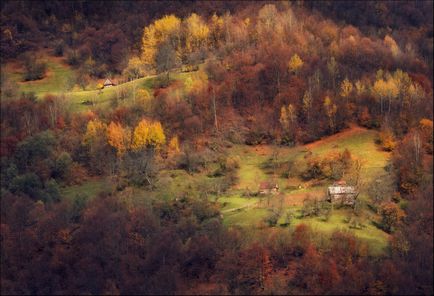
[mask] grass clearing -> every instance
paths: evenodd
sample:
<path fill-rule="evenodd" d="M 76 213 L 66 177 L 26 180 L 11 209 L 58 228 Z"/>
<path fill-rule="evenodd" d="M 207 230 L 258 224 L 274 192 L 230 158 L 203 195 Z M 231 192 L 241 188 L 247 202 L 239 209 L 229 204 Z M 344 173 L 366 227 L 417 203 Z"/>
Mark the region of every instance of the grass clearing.
<path fill-rule="evenodd" d="M 225 225 L 248 226 L 258 226 L 263 225 L 264 220 L 270 213 L 266 202 L 257 197 L 255 205 L 248 205 L 249 199 L 240 197 L 240 194 L 247 189 L 254 192 L 258 189 L 259 182 L 271 179 L 271 175 L 267 174 L 261 169 L 261 165 L 274 154 L 277 154 L 278 162 L 293 161 L 302 163 L 304 155 L 309 151 L 320 156 L 335 151 L 341 152 L 345 149 L 349 150 L 352 155 L 362 160 L 363 164 L 362 173 L 362 182 L 366 184 L 388 174 L 385 169 L 389 159 L 390 153 L 381 151 L 375 141 L 377 137 L 377 131 L 356 127 L 352 127 L 340 133 L 307 145 L 290 148 L 267 145 L 250 146 L 242 145 L 235 145 L 229 150 L 231 155 L 240 157 L 240 167 L 238 172 L 239 182 L 233 189 L 240 193 L 236 195 L 230 195 L 217 199 L 223 206 L 222 210 Z M 327 182 L 323 185 L 314 187 L 296 178 L 291 180 L 276 176 L 276 180 L 284 194 L 283 206 L 284 210 L 277 224 L 283 224 L 286 210 L 290 209 L 295 215 L 291 223 L 291 229 L 300 223 L 309 224 L 316 232 L 329 236 L 336 230 L 349 231 L 369 245 L 372 254 L 382 254 L 387 247 L 389 235 L 373 225 L 372 221 L 378 219 L 376 214 L 365 208 L 357 219 L 361 222 L 361 228 L 351 228 L 348 219 L 351 215 L 352 210 L 348 208 L 334 209 L 327 222 L 321 217 L 300 217 L 303 200 L 308 194 L 319 197 L 325 194 Z M 268 205 L 276 207 L 279 203 L 276 196 Z M 367 200 L 366 192 L 360 194 L 361 199 Z M 292 183 L 292 187 L 287 189 L 285 184 Z M 300 183 L 301 187 L 293 186 Z"/>
<path fill-rule="evenodd" d="M 74 80 L 75 73 L 72 68 L 64 63 L 62 58 L 45 56 L 41 60 L 47 64 L 46 76 L 42 79 L 33 81 L 23 81 L 24 70 L 20 65 L 14 64 L 9 64 L 5 65 L 5 70 L 9 75 L 10 79 L 16 82 L 19 88 L 19 92 L 34 92 L 38 97 L 42 97 L 46 94 L 51 93 L 59 93 L 66 92 L 71 80 Z"/>
<path fill-rule="evenodd" d="M 1 66 L 12 80 L 17 83 L 20 92 L 28 93 L 33 92 L 38 98 L 42 98 L 47 94 L 51 94 L 58 95 L 63 94 L 66 96 L 68 107 L 71 111 L 78 112 L 91 110 L 95 108 L 107 108 L 111 106 L 112 98 L 116 97 L 120 91 L 125 91 L 127 94 L 124 99 L 119 100 L 119 105 L 127 105 L 133 103 L 133 91 L 140 89 L 146 89 L 152 96 L 152 90 L 157 81 L 158 75 L 152 75 L 100 90 L 96 89 L 96 81 L 92 81 L 85 90 L 76 89 L 77 85 L 71 90 L 75 81 L 75 70 L 64 62 L 64 58 L 50 56 L 44 54 L 40 60 L 46 63 L 47 67 L 46 76 L 42 79 L 34 81 L 23 81 L 24 68 L 17 63 L 10 63 Z M 190 77 L 197 75 L 196 72 L 181 72 L 176 70 L 169 76 L 172 81 L 179 81 L 184 82 Z"/>
<path fill-rule="evenodd" d="M 225 225 L 250 226 L 257 226 L 262 223 L 263 219 L 270 213 L 267 209 L 256 208 L 252 208 L 247 211 L 247 210 L 240 209 L 239 211 L 234 211 L 223 215 L 223 222 Z"/>
<path fill-rule="evenodd" d="M 102 179 L 93 179 L 82 184 L 65 187 L 61 189 L 61 197 L 73 200 L 77 195 L 84 195 L 89 198 L 93 198 L 97 196 L 101 192 L 107 191 L 112 186 L 108 180 Z"/>

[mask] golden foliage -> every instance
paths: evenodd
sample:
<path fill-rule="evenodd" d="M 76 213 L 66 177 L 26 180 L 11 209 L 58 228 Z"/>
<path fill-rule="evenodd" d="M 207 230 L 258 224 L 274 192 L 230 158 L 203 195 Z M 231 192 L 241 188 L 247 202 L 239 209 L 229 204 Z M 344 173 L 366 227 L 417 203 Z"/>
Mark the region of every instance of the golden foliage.
<path fill-rule="evenodd" d="M 324 100 L 324 105 L 323 103 L 326 113 L 326 114 L 329 119 L 329 126 L 333 131 L 335 126 L 334 118 L 336 114 L 337 110 L 337 106 L 333 102 L 329 96 L 326 96 Z"/>
<path fill-rule="evenodd" d="M 141 59 L 139 57 L 133 56 L 135 57 L 130 58 L 128 62 L 127 68 L 123 71 L 131 78 L 136 78 L 144 76 L 145 74 L 143 67 L 143 63 Z"/>
<path fill-rule="evenodd" d="M 295 107 L 291 104 L 289 104 L 288 107 L 282 106 L 281 109 L 281 114 L 279 120 L 282 126 L 285 130 L 289 129 L 290 125 L 294 124 L 296 121 L 297 117 Z"/>
<path fill-rule="evenodd" d="M 312 96 L 311 92 L 307 91 L 306 91 L 303 97 L 303 110 L 307 117 L 308 117 L 311 108 L 312 102 Z"/>
<path fill-rule="evenodd" d="M 205 90 L 208 85 L 208 78 L 207 74 L 203 71 L 198 71 L 192 75 L 186 79 L 184 83 L 185 89 L 187 93 L 195 92 L 199 92 Z"/>
<path fill-rule="evenodd" d="M 424 118 L 422 119 L 421 119 L 419 123 L 421 128 L 424 130 L 426 130 L 424 129 L 431 130 L 432 132 L 433 128 L 433 121 L 429 119 Z"/>
<path fill-rule="evenodd" d="M 129 147 L 130 137 L 130 131 L 126 129 L 123 128 L 119 123 L 111 122 L 108 127 L 107 130 L 107 138 L 108 144 L 116 149 L 117 155 L 119 157 L 120 157 L 126 152 Z"/>
<path fill-rule="evenodd" d="M 172 156 L 179 154 L 180 150 L 179 145 L 179 141 L 177 136 L 173 136 L 169 142 L 168 147 L 168 153 L 171 157 Z"/>
<path fill-rule="evenodd" d="M 206 46 L 208 42 L 208 37 L 210 33 L 210 30 L 207 25 L 202 19 L 201 17 L 194 13 L 192 13 L 185 21 L 187 29 L 186 40 L 186 48 L 188 52 L 192 52 Z"/>
<path fill-rule="evenodd" d="M 165 15 L 164 17 L 155 21 L 154 23 L 147 27 L 145 27 L 142 39 L 142 59 L 143 63 L 150 66 L 155 67 L 155 57 L 158 45 L 163 42 L 170 40 L 173 44 L 179 42 L 180 27 L 181 21 L 180 19 L 173 15 Z"/>
<path fill-rule="evenodd" d="M 105 134 L 107 127 L 107 125 L 99 120 L 98 119 L 94 119 L 94 120 L 89 121 L 86 128 L 86 132 L 83 139 L 83 143 L 86 145 L 90 145 L 94 142 L 96 138 Z"/>
<path fill-rule="evenodd" d="M 393 56 L 396 57 L 400 54 L 401 51 L 395 40 L 392 37 L 388 35 L 386 35 L 384 39 L 384 43 L 390 50 Z"/>
<path fill-rule="evenodd" d="M 343 82 L 342 81 L 340 89 L 341 87 L 340 95 L 345 98 L 349 97 L 353 89 L 353 84 L 347 79 L 349 78 L 345 78 Z"/>
<path fill-rule="evenodd" d="M 288 64 L 288 67 L 290 71 L 295 73 L 302 67 L 304 63 L 300 57 L 296 54 L 294 54 L 291 58 Z"/>
<path fill-rule="evenodd" d="M 359 95 L 359 96 L 365 93 L 366 89 L 366 87 L 364 83 L 362 81 L 358 80 L 357 80 L 355 84 L 355 87 L 357 95 Z"/>
<path fill-rule="evenodd" d="M 149 147 L 158 148 L 163 144 L 164 144 L 166 140 L 164 132 L 162 126 L 160 122 L 153 122 L 142 119 L 139 123 L 134 130 L 132 143 L 131 147 L 135 150 L 139 150 L 145 147 Z"/>
<path fill-rule="evenodd" d="M 389 151 L 393 151 L 396 146 L 396 141 L 394 136 L 392 132 L 388 129 L 387 129 L 380 132 L 379 137 L 380 142 L 384 150 Z"/>
<path fill-rule="evenodd" d="M 373 88 L 374 94 L 382 98 L 395 98 L 399 95 L 399 90 L 393 78 L 389 78 L 386 82 L 384 79 L 380 79 L 375 82 Z"/>

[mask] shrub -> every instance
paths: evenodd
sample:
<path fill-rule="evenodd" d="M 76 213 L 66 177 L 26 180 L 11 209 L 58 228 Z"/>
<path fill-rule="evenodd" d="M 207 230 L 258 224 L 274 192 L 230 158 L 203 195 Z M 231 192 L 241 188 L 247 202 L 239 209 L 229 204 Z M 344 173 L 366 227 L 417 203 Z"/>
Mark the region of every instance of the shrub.
<path fill-rule="evenodd" d="M 328 154 L 323 158 L 319 158 L 318 156 L 307 156 L 307 168 L 301 173 L 301 177 L 306 180 L 317 179 L 322 179 L 337 180 L 341 179 L 345 172 L 347 172 L 353 166 L 353 162 L 352 157 L 350 152 L 346 149 L 341 153 L 337 153 L 333 152 Z"/>
<path fill-rule="evenodd" d="M 54 49 L 54 55 L 57 56 L 63 56 L 64 50 L 64 48 L 65 46 L 63 41 L 60 41 L 56 42 Z"/>
<path fill-rule="evenodd" d="M 24 80 L 27 81 L 37 80 L 42 79 L 45 75 L 46 67 L 46 63 L 36 60 L 33 56 L 29 55 L 25 55 L 23 59 L 24 61 L 25 72 L 24 76 Z"/>
<path fill-rule="evenodd" d="M 270 214 L 265 218 L 265 222 L 271 227 L 276 225 L 278 220 L 279 220 L 280 216 L 280 212 L 278 211 L 272 210 Z"/>
<path fill-rule="evenodd" d="M 10 188 L 11 192 L 14 193 L 23 193 L 31 197 L 32 198 L 36 199 L 40 196 L 42 185 L 40 179 L 36 174 L 32 173 L 26 173 L 28 174 L 21 175 L 14 178 L 11 183 Z"/>
<path fill-rule="evenodd" d="M 381 223 L 382 228 L 387 232 L 392 232 L 395 228 L 402 220 L 405 216 L 404 212 L 398 205 L 393 202 L 384 202 L 380 207 Z"/>
<path fill-rule="evenodd" d="M 58 157 L 55 162 L 54 168 L 53 171 L 53 176 L 56 178 L 65 179 L 67 176 L 69 172 L 70 167 L 72 163 L 72 159 L 68 152 L 62 152 Z"/>
<path fill-rule="evenodd" d="M 177 164 L 178 168 L 183 169 L 190 173 L 197 172 L 201 169 L 205 167 L 205 160 L 203 156 L 199 153 L 193 151 L 193 149 L 188 146 L 187 146 L 181 154 L 179 155 Z"/>
<path fill-rule="evenodd" d="M 68 64 L 72 66 L 76 66 L 78 65 L 80 61 L 79 56 L 76 50 L 69 50 L 67 53 L 66 59 Z"/>

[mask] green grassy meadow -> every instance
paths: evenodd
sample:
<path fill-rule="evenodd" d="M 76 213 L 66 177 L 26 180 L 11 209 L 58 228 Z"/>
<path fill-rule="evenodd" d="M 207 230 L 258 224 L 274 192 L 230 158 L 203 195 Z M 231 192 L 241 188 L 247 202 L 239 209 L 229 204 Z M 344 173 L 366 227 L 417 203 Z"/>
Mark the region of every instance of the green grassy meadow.
<path fill-rule="evenodd" d="M 129 104 L 133 103 L 133 91 L 137 91 L 140 89 L 146 89 L 152 96 L 152 89 L 157 81 L 158 75 L 151 75 L 111 87 L 100 90 L 96 89 L 97 81 L 91 81 L 87 87 L 83 89 L 74 84 L 76 74 L 74 70 L 64 62 L 62 58 L 48 56 L 44 55 L 40 60 L 47 65 L 46 75 L 43 79 L 34 81 L 23 81 L 23 76 L 24 70 L 21 65 L 13 64 L 2 65 L 7 73 L 9 78 L 17 84 L 19 93 L 33 93 L 39 98 L 43 98 L 46 94 L 65 95 L 69 110 L 76 112 L 87 111 L 96 108 L 103 108 L 110 107 L 111 99 L 117 96 L 117 92 L 124 91 L 126 94 L 125 98 L 118 103 L 123 104 Z M 190 77 L 194 76 L 194 72 L 180 72 L 176 69 L 170 76 L 170 80 L 176 80 L 184 82 Z"/>
<path fill-rule="evenodd" d="M 387 175 L 385 168 L 388 162 L 389 154 L 380 150 L 375 142 L 377 137 L 376 131 L 353 127 L 334 136 L 329 137 L 307 145 L 290 148 L 264 145 L 254 147 L 242 145 L 236 145 L 230 149 L 230 154 L 240 158 L 240 167 L 238 172 L 239 182 L 234 188 L 238 191 L 257 191 L 259 182 L 271 179 L 272 175 L 268 175 L 260 166 L 274 153 L 280 162 L 287 161 L 302 162 L 304 155 L 309 151 L 317 155 L 324 155 L 334 151 L 342 151 L 347 148 L 354 157 L 359 158 L 363 162 L 361 177 L 362 183 L 367 184 L 373 180 Z M 378 215 L 366 207 L 363 208 L 359 217 L 353 217 L 351 209 L 343 208 L 334 210 L 326 222 L 323 217 L 309 217 L 301 218 L 301 205 L 291 206 L 284 204 L 283 213 L 289 210 L 294 214 L 289 227 L 292 229 L 301 223 L 309 225 L 315 230 L 327 235 L 336 230 L 350 231 L 357 237 L 368 243 L 372 254 L 380 254 L 386 249 L 388 241 L 388 234 L 377 228 L 372 222 L 379 219 Z M 259 202 L 258 198 L 249 198 L 238 195 L 229 195 L 223 198 L 219 198 L 219 202 L 223 205 L 222 210 L 225 225 L 250 226 L 257 226 L 264 223 L 264 219 L 271 213 L 267 208 L 265 201 Z M 297 197 L 298 204 L 309 194 L 320 196 L 326 189 L 326 185 L 311 187 L 307 184 L 303 184 L 303 180 L 295 180 L 295 184 L 299 183 L 306 187 L 289 190 L 284 187 L 288 180 L 277 175 L 276 179 L 287 201 Z M 351 226 L 350 219 L 358 219 L 359 227 L 355 228 Z M 270 204 L 278 204 L 276 196 L 272 196 Z M 283 224 L 284 216 L 283 214 L 276 225 Z M 361 199 L 367 199 L 366 193 L 362 192 Z"/>

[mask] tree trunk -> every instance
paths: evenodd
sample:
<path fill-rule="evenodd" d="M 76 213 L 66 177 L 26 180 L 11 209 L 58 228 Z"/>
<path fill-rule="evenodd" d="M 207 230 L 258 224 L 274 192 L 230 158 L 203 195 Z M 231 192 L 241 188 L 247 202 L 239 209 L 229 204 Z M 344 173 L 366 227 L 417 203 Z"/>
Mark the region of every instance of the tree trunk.
<path fill-rule="evenodd" d="M 213 86 L 212 90 L 213 94 L 213 103 L 214 119 L 214 124 L 217 132 L 219 131 L 218 128 L 218 124 L 216 110 L 216 105 L 215 90 Z"/>

